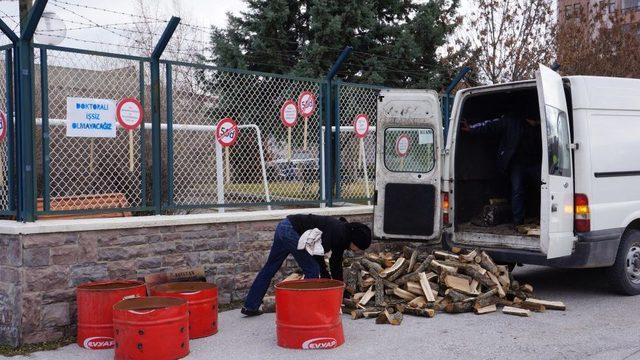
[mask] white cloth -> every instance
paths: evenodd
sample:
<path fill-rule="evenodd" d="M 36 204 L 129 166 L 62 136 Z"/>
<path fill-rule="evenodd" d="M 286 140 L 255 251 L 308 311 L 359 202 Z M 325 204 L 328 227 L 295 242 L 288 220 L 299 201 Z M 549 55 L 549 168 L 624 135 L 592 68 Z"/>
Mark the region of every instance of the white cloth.
<path fill-rule="evenodd" d="M 298 242 L 297 249 L 300 250 L 306 249 L 307 252 L 313 256 L 324 256 L 324 249 L 322 245 L 321 239 L 322 231 L 316 228 L 309 230 L 305 231 L 300 237 Z"/>

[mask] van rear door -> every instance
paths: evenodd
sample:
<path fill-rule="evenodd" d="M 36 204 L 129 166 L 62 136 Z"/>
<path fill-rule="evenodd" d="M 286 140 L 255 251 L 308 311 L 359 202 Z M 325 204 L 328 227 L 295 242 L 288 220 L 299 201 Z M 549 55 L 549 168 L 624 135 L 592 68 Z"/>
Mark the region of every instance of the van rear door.
<path fill-rule="evenodd" d="M 572 253 L 575 237 L 573 232 L 574 208 L 574 196 L 571 141 L 570 135 L 568 111 L 563 82 L 559 74 L 545 66 L 541 65 L 536 75 L 542 126 L 542 133 L 543 153 L 541 175 L 541 248 L 549 259 L 567 256 Z"/>
<path fill-rule="evenodd" d="M 441 219 L 440 202 L 441 174 L 441 148 L 443 144 L 442 121 L 438 96 L 436 92 L 423 90 L 383 90 L 380 94 L 378 109 L 376 160 L 376 201 L 374 209 L 374 236 L 379 239 L 392 239 L 431 242 L 438 242 L 440 238 Z"/>

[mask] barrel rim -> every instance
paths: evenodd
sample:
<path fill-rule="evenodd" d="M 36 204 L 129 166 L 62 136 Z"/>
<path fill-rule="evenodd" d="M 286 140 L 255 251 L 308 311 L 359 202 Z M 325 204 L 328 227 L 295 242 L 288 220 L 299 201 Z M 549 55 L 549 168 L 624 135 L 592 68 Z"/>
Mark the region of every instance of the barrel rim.
<path fill-rule="evenodd" d="M 180 294 L 199 291 L 206 290 L 216 290 L 219 288 L 215 284 L 207 282 L 189 281 L 191 282 L 172 282 L 161 284 L 156 285 L 152 287 L 152 292 L 156 292 L 166 294 Z"/>
<path fill-rule="evenodd" d="M 330 279 L 303 279 L 301 280 L 284 281 L 275 285 L 275 289 L 279 290 L 292 291 L 301 291 L 305 292 L 310 291 L 321 291 L 342 289 L 346 288 L 344 282 L 338 280 Z M 295 288 L 296 285 L 303 284 L 313 284 L 315 283 L 321 284 L 323 283 L 332 285 L 322 287 L 308 288 Z"/>
<path fill-rule="evenodd" d="M 120 301 L 113 306 L 113 311 L 127 311 L 131 310 L 135 311 L 156 310 L 161 310 L 186 305 L 187 301 L 184 299 L 176 297 L 158 296 L 151 296 L 147 297 L 141 297 L 125 299 Z"/>
<path fill-rule="evenodd" d="M 77 286 L 77 291 L 98 292 L 106 292 L 120 290 L 130 289 L 140 287 L 144 287 L 145 285 L 142 281 L 134 280 L 107 280 L 103 281 L 96 281 L 84 283 Z M 119 284 L 123 286 L 114 286 Z"/>

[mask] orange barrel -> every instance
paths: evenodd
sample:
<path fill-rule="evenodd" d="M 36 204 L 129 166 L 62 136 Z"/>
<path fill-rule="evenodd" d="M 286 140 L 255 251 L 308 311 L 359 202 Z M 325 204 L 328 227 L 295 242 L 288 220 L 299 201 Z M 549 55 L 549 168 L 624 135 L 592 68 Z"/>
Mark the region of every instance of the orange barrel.
<path fill-rule="evenodd" d="M 275 286 L 276 309 L 277 343 L 280 347 L 296 349 L 328 349 L 338 347 L 344 343 L 344 337 L 340 314 L 343 292 L 345 286 L 343 282 L 329 279 L 310 279 L 282 282 Z"/>
<path fill-rule="evenodd" d="M 77 317 L 78 321 L 77 340 L 77 344 L 81 347 L 89 349 L 104 349 L 113 348 L 115 343 L 113 336 L 113 306 L 121 300 L 134 297 L 146 297 L 146 288 L 143 282 L 130 280 L 118 280 L 113 281 L 89 282 L 78 286 L 76 290 L 77 302 Z"/>
<path fill-rule="evenodd" d="M 218 330 L 218 325 L 217 321 L 218 315 L 218 290 L 215 284 L 203 282 L 175 282 L 163 284 L 156 286 L 151 289 L 151 295 L 156 296 L 177 297 L 187 300 L 189 312 L 189 327 L 190 339 L 200 338 L 216 334 Z"/>
<path fill-rule="evenodd" d="M 189 355 L 189 318 L 187 301 L 179 298 L 165 297 L 147 297 L 123 300 L 114 306 L 113 317 L 115 336 L 115 359 L 140 360 L 144 359 L 159 360 L 179 359 Z"/>

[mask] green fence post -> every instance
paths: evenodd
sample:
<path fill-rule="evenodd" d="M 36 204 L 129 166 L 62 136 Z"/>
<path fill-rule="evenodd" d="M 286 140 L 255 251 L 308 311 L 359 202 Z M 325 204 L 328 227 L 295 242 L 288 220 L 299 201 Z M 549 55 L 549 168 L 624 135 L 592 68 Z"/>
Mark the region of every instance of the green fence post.
<path fill-rule="evenodd" d="M 41 126 L 42 130 L 42 151 L 43 203 L 43 211 L 50 211 L 50 178 L 49 174 L 50 166 L 50 142 L 49 125 L 48 102 L 48 73 L 47 69 L 48 65 L 47 60 L 47 53 L 45 48 L 40 48 L 41 100 L 42 108 L 41 112 L 42 118 Z"/>
<path fill-rule="evenodd" d="M 334 168 L 333 173 L 335 181 L 335 200 L 339 200 L 342 199 L 341 188 L 342 179 L 341 158 L 341 147 L 340 128 L 341 124 L 340 111 L 340 97 L 341 81 L 337 80 L 333 87 L 333 113 L 334 119 L 333 124 L 335 128 L 333 143 L 334 144 L 333 151 Z"/>
<path fill-rule="evenodd" d="M 151 56 L 150 64 L 151 78 L 151 98 L 152 120 L 152 160 L 153 207 L 156 214 L 160 214 L 162 210 L 162 170 L 161 141 L 160 86 L 160 58 L 180 21 L 179 17 L 172 17 L 155 47 Z"/>

